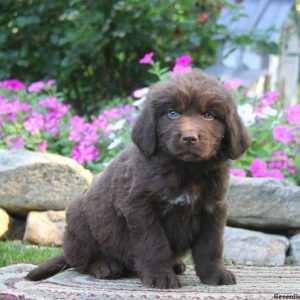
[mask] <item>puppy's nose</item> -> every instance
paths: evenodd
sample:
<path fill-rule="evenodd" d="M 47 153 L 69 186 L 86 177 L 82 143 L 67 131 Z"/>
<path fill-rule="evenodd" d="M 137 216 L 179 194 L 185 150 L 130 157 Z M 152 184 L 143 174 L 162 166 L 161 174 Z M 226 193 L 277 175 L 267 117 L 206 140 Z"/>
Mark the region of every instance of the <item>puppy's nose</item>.
<path fill-rule="evenodd" d="M 193 133 L 185 133 L 187 134 L 183 134 L 181 138 L 182 143 L 189 145 L 192 145 L 198 142 L 198 140 L 199 140 L 197 135 Z"/>

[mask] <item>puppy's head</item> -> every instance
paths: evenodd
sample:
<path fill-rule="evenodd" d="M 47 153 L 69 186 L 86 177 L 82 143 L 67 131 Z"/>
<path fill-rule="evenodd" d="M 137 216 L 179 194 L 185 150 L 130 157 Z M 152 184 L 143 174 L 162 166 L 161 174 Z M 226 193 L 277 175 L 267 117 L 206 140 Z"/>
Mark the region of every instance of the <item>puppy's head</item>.
<path fill-rule="evenodd" d="M 177 159 L 185 161 L 196 161 L 209 159 L 217 155 L 217 154 L 227 158 L 234 159 L 241 155 L 247 148 L 250 142 L 247 132 L 237 112 L 233 97 L 229 91 L 223 88 L 222 84 L 215 79 L 205 75 L 196 69 L 173 77 L 167 81 L 155 84 L 151 88 L 144 107 L 133 128 L 132 133 L 132 138 L 134 142 L 145 155 L 150 156 L 160 151 L 167 153 Z"/>

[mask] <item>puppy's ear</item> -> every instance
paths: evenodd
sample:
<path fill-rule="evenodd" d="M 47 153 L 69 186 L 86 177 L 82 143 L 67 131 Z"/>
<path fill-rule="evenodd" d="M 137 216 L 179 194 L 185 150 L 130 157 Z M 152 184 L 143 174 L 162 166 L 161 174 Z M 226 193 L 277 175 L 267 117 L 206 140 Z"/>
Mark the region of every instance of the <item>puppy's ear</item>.
<path fill-rule="evenodd" d="M 151 108 L 149 99 L 147 99 L 142 110 L 135 123 L 132 130 L 131 135 L 133 141 L 140 150 L 147 156 L 151 156 L 154 152 L 156 148 L 156 142 L 157 144 L 156 135 L 156 128 L 154 119 L 154 115 Z"/>
<path fill-rule="evenodd" d="M 251 140 L 247 130 L 243 122 L 238 114 L 236 106 L 234 104 L 234 100 L 232 99 L 233 103 L 226 120 L 226 130 L 224 140 L 224 151 L 226 156 L 231 159 L 236 159 L 245 152 L 250 145 L 251 144 Z"/>

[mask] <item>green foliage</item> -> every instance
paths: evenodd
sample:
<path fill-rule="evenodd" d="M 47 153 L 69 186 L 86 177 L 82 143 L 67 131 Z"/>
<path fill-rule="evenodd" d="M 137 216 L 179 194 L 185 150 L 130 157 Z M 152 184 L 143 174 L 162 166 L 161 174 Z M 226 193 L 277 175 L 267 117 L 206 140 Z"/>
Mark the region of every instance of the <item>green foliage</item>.
<path fill-rule="evenodd" d="M 169 65 L 178 55 L 187 53 L 193 56 L 199 67 L 203 67 L 214 62 L 215 55 L 218 43 L 214 37 L 225 29 L 216 23 L 221 7 L 228 4 L 227 1 L 215 0 L 211 1 L 205 0 L 170 0 L 166 1 L 154 0 L 129 0 L 125 1 L 117 0 L 90 0 L 26 1 L 18 0 L 14 1 L 2 0 L 0 4 L 0 79 L 19 78 L 28 83 L 39 80 L 53 78 L 57 80 L 60 88 L 79 113 L 91 113 L 99 106 L 99 100 L 117 95 L 121 96 L 127 95 L 135 88 L 148 82 L 150 77 L 141 65 L 137 64 L 138 60 L 147 52 L 153 51 L 159 59 Z"/>
<path fill-rule="evenodd" d="M 0 267 L 1 267 L 18 262 L 28 262 L 36 264 L 44 263 L 43 262 L 51 257 L 58 255 L 62 252 L 62 248 L 52 247 L 44 247 L 31 245 L 27 243 L 22 243 L 20 244 L 15 242 L 9 241 L 0 241 Z"/>

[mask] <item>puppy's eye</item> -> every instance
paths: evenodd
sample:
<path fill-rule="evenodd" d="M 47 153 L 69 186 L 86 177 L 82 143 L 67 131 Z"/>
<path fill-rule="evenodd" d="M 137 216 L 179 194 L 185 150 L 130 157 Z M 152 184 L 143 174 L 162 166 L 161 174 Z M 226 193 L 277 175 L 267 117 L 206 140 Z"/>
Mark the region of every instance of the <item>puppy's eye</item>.
<path fill-rule="evenodd" d="M 215 114 L 209 111 L 207 113 L 206 111 L 203 115 L 204 118 L 208 120 L 211 120 L 215 118 Z"/>
<path fill-rule="evenodd" d="M 168 116 L 170 119 L 174 119 L 178 118 L 180 114 L 176 111 L 174 110 L 169 110 L 168 112 Z"/>

